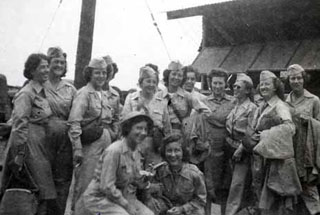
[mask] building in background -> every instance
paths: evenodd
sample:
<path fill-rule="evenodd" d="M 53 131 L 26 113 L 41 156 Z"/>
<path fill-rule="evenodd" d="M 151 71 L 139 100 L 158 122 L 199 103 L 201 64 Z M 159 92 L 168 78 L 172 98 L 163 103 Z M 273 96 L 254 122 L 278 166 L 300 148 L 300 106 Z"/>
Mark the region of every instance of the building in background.
<path fill-rule="evenodd" d="M 288 66 L 295 63 L 300 64 L 311 76 L 311 81 L 306 88 L 320 97 L 320 54 L 320 4 L 319 0 L 235 0 L 225 2 L 200 6 L 167 12 L 167 16 L 169 20 L 194 16 L 203 16 L 203 30 L 202 41 L 198 55 L 192 64 L 202 75 L 201 80 L 203 89 L 207 90 L 206 75 L 213 67 L 223 68 L 232 73 L 247 72 L 252 78 L 256 85 L 259 79 L 259 73 L 263 70 L 269 70 L 279 75 L 281 71 L 285 71 Z"/>

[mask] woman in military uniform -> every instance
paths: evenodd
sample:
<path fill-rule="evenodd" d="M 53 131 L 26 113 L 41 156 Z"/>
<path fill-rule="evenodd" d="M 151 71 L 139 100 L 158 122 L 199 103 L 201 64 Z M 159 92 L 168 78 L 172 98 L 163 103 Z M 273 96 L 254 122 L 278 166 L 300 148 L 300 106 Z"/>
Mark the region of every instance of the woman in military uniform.
<path fill-rule="evenodd" d="M 153 197 L 146 200 L 147 204 L 156 214 L 177 215 L 205 215 L 206 191 L 203 173 L 193 164 L 188 163 L 189 157 L 189 153 L 186 149 L 183 142 L 184 138 L 179 134 L 171 134 L 165 138 L 161 152 L 162 156 L 166 162 L 165 164 L 157 168 L 155 176 L 149 191 Z"/>
<path fill-rule="evenodd" d="M 304 88 L 305 84 L 308 80 L 308 76 L 303 68 L 297 64 L 290 65 L 287 70 L 288 74 L 288 82 L 292 90 L 285 101 L 293 107 L 293 117 L 295 122 L 297 134 L 294 139 L 295 155 L 298 173 L 302 185 L 303 191 L 301 196 L 305 207 L 298 207 L 305 211 L 300 211 L 300 214 L 320 214 L 320 208 L 319 193 L 316 185 L 319 184 L 319 176 L 318 172 L 319 168 L 316 162 L 316 158 L 314 156 L 316 153 L 316 148 L 320 146 L 308 145 L 307 137 L 308 123 L 318 123 L 320 119 L 320 102 L 319 98 L 308 91 Z"/>
<path fill-rule="evenodd" d="M 47 98 L 53 114 L 48 123 L 47 132 L 47 139 L 49 147 L 48 149 L 57 193 L 57 201 L 50 203 L 51 214 L 64 214 L 65 209 L 72 177 L 73 166 L 72 153 L 72 146 L 68 136 L 68 129 L 67 122 L 73 99 L 76 93 L 75 87 L 70 83 L 62 79 L 65 75 L 67 71 L 66 53 L 64 53 L 60 47 L 52 47 L 48 49 L 47 54 L 49 62 L 49 80 L 45 83 L 45 87 L 48 93 Z"/>
<path fill-rule="evenodd" d="M 49 146 L 46 140 L 46 128 L 49 118 L 53 115 L 47 97 L 47 91 L 44 87 L 44 83 L 48 80 L 49 76 L 48 60 L 46 56 L 42 54 L 31 54 L 25 63 L 24 75 L 29 81 L 16 95 L 14 99 L 14 109 L 12 115 L 12 129 L 9 143 L 11 146 L 11 152 L 13 156 L 13 161 L 9 167 L 14 174 L 20 171 L 24 163 L 29 170 L 32 176 L 39 188 L 39 203 L 37 213 L 38 215 L 47 214 L 47 204 L 49 200 L 53 200 L 57 197 L 48 154 L 50 154 L 48 150 Z"/>
<path fill-rule="evenodd" d="M 78 202 L 76 207 L 75 214 L 80 215 L 98 215 L 153 215 L 153 212 L 149 209 L 137 199 L 136 194 L 137 189 L 144 189 L 148 186 L 148 182 L 141 173 L 142 168 L 141 157 L 138 147 L 152 129 L 153 123 L 152 119 L 147 115 L 136 112 L 131 112 L 125 116 L 121 123 L 121 130 L 123 138 L 111 144 L 103 153 L 96 168 L 93 179 L 84 193 Z"/>
<path fill-rule="evenodd" d="M 234 96 L 236 100 L 236 105 L 227 117 L 226 126 L 228 133 L 226 140 L 226 145 L 231 153 L 233 162 L 233 169 L 232 180 L 227 201 L 226 210 L 225 215 L 234 215 L 243 207 L 250 205 L 250 192 L 251 188 L 250 184 L 251 174 L 250 175 L 251 168 L 250 162 L 251 160 L 250 153 L 246 151 L 242 143 L 244 139 L 248 124 L 252 121 L 253 115 L 257 107 L 253 102 L 253 83 L 250 77 L 243 73 L 238 73 L 236 80 L 233 86 Z"/>
<path fill-rule="evenodd" d="M 75 169 L 75 176 L 76 180 L 75 184 L 74 203 L 78 200 L 80 196 L 85 190 L 93 177 L 94 170 L 101 154 L 106 147 L 111 144 L 113 129 L 110 133 L 109 130 L 113 125 L 113 109 L 109 103 L 107 92 L 102 90 L 102 88 L 105 83 L 107 77 L 106 64 L 103 58 L 95 58 L 90 61 L 88 66 L 84 69 L 84 75 L 87 82 L 87 85 L 77 91 L 77 93 L 73 101 L 72 106 L 68 121 L 70 128 L 68 132 L 69 137 L 73 146 L 73 157 L 75 165 L 79 167 Z"/>
<path fill-rule="evenodd" d="M 294 157 L 293 136 L 295 132 L 295 127 L 288 105 L 283 101 L 284 97 L 284 91 L 282 82 L 270 71 L 262 71 L 260 75 L 259 92 L 263 99 L 260 105 L 255 111 L 252 122 L 249 125 L 247 132 L 247 140 L 242 142 L 246 149 L 253 152 L 253 172 L 253 181 L 252 183 L 257 201 L 255 205 L 259 210 L 262 215 L 266 214 L 271 215 L 271 214 L 280 215 L 292 214 L 297 198 L 301 191 L 301 187 L 298 176 Z"/>
<path fill-rule="evenodd" d="M 153 137 L 146 137 L 142 144 L 139 146 L 142 151 L 143 155 L 145 159 L 145 166 L 148 167 L 148 164 L 154 163 L 155 164 L 159 163 L 162 160 L 160 154 L 160 149 L 163 136 L 169 134 L 171 131 L 171 125 L 169 119 L 169 117 L 166 100 L 156 95 L 159 79 L 158 74 L 151 67 L 145 66 L 140 69 L 139 79 L 138 82 L 141 90 L 130 94 L 126 97 L 126 100 L 123 108 L 122 117 L 124 117 L 133 111 L 137 111 L 145 114 L 151 117 L 154 123 L 154 128 Z"/>

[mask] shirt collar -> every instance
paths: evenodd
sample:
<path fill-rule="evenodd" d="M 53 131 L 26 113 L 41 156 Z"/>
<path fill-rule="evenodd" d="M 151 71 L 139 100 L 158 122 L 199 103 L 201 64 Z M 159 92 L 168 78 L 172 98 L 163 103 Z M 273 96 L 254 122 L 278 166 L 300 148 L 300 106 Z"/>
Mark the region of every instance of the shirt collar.
<path fill-rule="evenodd" d="M 66 81 L 65 81 L 61 79 L 59 82 L 57 87 L 56 90 L 58 90 L 66 86 L 70 86 L 71 84 Z M 50 81 L 49 80 L 45 82 L 45 85 L 46 87 L 51 89 L 54 90 Z"/>
<path fill-rule="evenodd" d="M 110 86 L 108 92 L 109 92 L 113 95 L 112 96 L 118 97 L 116 96 L 120 96 L 119 95 L 118 91 L 117 91 Z"/>
<path fill-rule="evenodd" d="M 29 82 L 30 85 L 36 92 L 38 95 L 43 89 L 43 87 L 39 82 L 32 80 Z"/>
<path fill-rule="evenodd" d="M 315 97 L 314 96 L 314 95 L 305 89 L 304 90 L 304 97 L 311 98 Z"/>
<path fill-rule="evenodd" d="M 229 94 L 224 93 L 223 98 L 222 96 L 221 100 L 227 100 L 231 101 L 232 100 L 232 96 L 228 95 Z M 213 93 L 208 96 L 208 100 L 218 100 L 214 95 Z"/>
<path fill-rule="evenodd" d="M 134 100 L 138 100 L 141 95 L 141 91 L 137 91 L 139 92 L 134 92 L 132 96 L 133 101 Z"/>
<path fill-rule="evenodd" d="M 185 92 L 180 86 L 175 93 L 180 96 L 183 97 L 185 97 Z M 168 90 L 166 87 L 163 91 L 163 97 L 167 97 L 169 94 Z"/>
<path fill-rule="evenodd" d="M 86 86 L 87 86 L 87 90 L 90 92 L 95 92 L 96 91 L 93 86 L 89 81 Z"/>
<path fill-rule="evenodd" d="M 308 98 L 312 98 L 315 96 L 313 94 L 308 91 L 309 90 L 304 89 L 303 96 L 303 97 Z M 291 91 L 288 95 L 286 101 L 290 103 L 292 102 L 292 96 L 293 92 Z"/>
<path fill-rule="evenodd" d="M 186 173 L 189 171 L 186 171 L 187 165 L 186 163 L 182 163 L 182 167 L 179 172 L 178 172 L 180 176 L 188 178 L 188 174 Z M 166 166 L 165 164 L 163 175 L 164 177 L 168 175 L 172 175 L 173 174 L 171 170 L 170 171 L 170 167 L 168 163 Z"/>
<path fill-rule="evenodd" d="M 274 107 L 277 103 L 279 101 L 279 97 L 276 95 L 273 96 L 273 97 L 266 102 L 269 106 Z"/>
<path fill-rule="evenodd" d="M 246 98 L 246 99 L 242 104 L 238 105 L 238 109 L 239 108 L 247 109 L 250 104 L 251 104 L 251 100 L 248 98 Z"/>

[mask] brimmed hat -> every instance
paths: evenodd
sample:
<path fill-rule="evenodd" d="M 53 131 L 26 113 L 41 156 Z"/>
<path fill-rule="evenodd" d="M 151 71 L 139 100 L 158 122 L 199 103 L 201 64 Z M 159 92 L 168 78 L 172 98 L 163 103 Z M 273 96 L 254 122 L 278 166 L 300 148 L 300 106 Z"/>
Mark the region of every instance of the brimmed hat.
<path fill-rule="evenodd" d="M 302 66 L 301 66 L 298 64 L 292 64 L 294 65 L 290 65 L 287 69 L 287 71 L 289 76 L 295 74 L 303 73 L 305 71 Z"/>
<path fill-rule="evenodd" d="M 265 70 L 261 72 L 260 75 L 260 82 L 271 78 L 277 78 L 277 76 L 273 73 L 267 70 Z"/>
<path fill-rule="evenodd" d="M 145 119 L 148 123 L 149 125 L 153 126 L 153 120 L 147 115 L 137 111 L 132 111 L 134 112 L 131 112 L 123 117 L 123 118 L 120 122 L 121 127 L 122 127 L 126 124 L 135 119 L 140 117 Z"/>
<path fill-rule="evenodd" d="M 107 65 L 107 64 L 103 58 L 94 58 L 92 59 L 91 59 L 88 65 L 88 67 L 96 69 L 106 69 Z"/>
<path fill-rule="evenodd" d="M 62 49 L 59 47 L 50 47 L 47 52 L 47 57 L 52 58 L 58 58 L 62 57 L 66 58 L 66 53 L 64 53 Z"/>
<path fill-rule="evenodd" d="M 175 61 L 171 61 L 168 66 L 168 69 L 174 71 L 181 70 L 183 66 L 180 62 L 181 61 L 176 60 Z"/>

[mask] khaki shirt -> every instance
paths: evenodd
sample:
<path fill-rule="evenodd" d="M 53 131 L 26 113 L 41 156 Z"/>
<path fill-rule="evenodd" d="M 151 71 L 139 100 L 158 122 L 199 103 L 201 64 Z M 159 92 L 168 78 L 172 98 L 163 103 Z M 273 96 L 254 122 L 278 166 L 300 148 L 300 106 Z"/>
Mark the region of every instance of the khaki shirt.
<path fill-rule="evenodd" d="M 92 122 L 100 117 L 104 127 L 108 128 L 114 124 L 112 123 L 116 120 L 113 117 L 114 110 L 109 103 L 108 97 L 108 93 L 105 91 L 101 91 L 101 100 L 97 91 L 93 87 L 90 82 L 79 90 L 78 90 L 76 95 L 73 101 L 68 121 L 70 128 L 68 132 L 69 137 L 74 148 L 82 148 L 81 140 L 80 139 L 80 135 L 82 134 L 81 125 L 86 125 Z"/>
<path fill-rule="evenodd" d="M 49 104 L 48 100 L 46 98 L 46 90 L 37 82 L 32 80 L 16 94 L 14 100 L 14 109 L 12 115 L 12 129 L 10 138 L 14 145 L 18 146 L 27 143 L 28 135 L 28 124 L 30 123 L 41 124 L 46 123 L 48 119 L 52 114 Z"/>
<path fill-rule="evenodd" d="M 170 121 L 171 125 L 179 125 L 184 128 L 185 120 L 189 117 L 192 110 L 193 109 L 199 112 L 200 111 L 204 109 L 208 110 L 209 112 L 209 108 L 205 105 L 201 103 L 198 99 L 193 97 L 190 93 L 186 91 L 181 88 L 178 88 L 177 92 L 174 93 L 171 98 L 166 87 L 163 91 L 159 91 L 157 95 L 166 100 L 169 102 L 169 99 L 172 104 L 173 105 L 168 105 L 168 109 Z M 173 106 L 174 106 L 179 116 L 177 116 L 177 115 L 172 107 Z"/>
<path fill-rule="evenodd" d="M 111 201 L 122 206 L 126 205 L 131 195 L 135 197 L 136 187 L 131 184 L 135 182 L 141 178 L 140 171 L 142 167 L 141 158 L 140 152 L 138 150 L 132 151 L 127 145 L 126 139 L 122 139 L 117 141 L 112 144 L 105 150 L 98 163 L 95 172 L 94 178 L 86 191 L 86 195 L 89 195 L 94 198 L 106 198 Z"/>
<path fill-rule="evenodd" d="M 204 102 L 210 109 L 212 113 L 210 114 L 203 114 L 203 120 L 196 121 L 192 129 L 191 135 L 191 139 L 207 139 L 212 149 L 222 150 L 227 133 L 226 126 L 226 121 L 227 117 L 235 105 L 235 101 L 233 97 L 225 94 L 223 98 L 219 100 L 212 95 L 208 96 Z"/>
<path fill-rule="evenodd" d="M 49 103 L 54 115 L 58 117 L 66 120 L 68 119 L 74 97 L 75 97 L 76 91 L 75 87 L 70 83 L 64 80 L 61 80 L 56 88 L 53 87 L 50 81 L 47 81 L 44 85 L 48 92 L 47 96 Z"/>
<path fill-rule="evenodd" d="M 236 140 L 241 140 L 245 135 L 245 133 L 247 129 L 248 123 L 251 122 L 255 111 L 257 107 L 253 102 L 252 103 L 248 97 L 243 103 L 239 105 L 237 104 L 232 110 L 227 117 L 226 123 L 226 127 L 229 135 L 231 139 Z"/>
<path fill-rule="evenodd" d="M 170 169 L 169 165 L 165 165 L 161 167 L 157 172 L 155 179 L 156 182 L 161 183 L 164 187 L 162 194 L 169 199 L 174 206 L 182 206 L 187 214 L 195 214 L 192 212 L 204 210 L 207 195 L 206 190 L 203 173 L 193 164 L 183 163 L 181 170 L 177 173 L 173 173 Z"/>
<path fill-rule="evenodd" d="M 315 95 L 312 94 L 306 90 L 304 90 L 304 93 L 302 97 L 295 101 L 292 100 L 292 92 L 289 94 L 286 100 L 287 103 L 294 107 L 295 113 L 301 114 L 305 116 L 314 118 L 318 120 L 320 120 L 320 102 L 319 98 Z"/>
<path fill-rule="evenodd" d="M 154 123 L 154 125 L 161 129 L 164 133 L 166 135 L 170 133 L 171 131 L 171 127 L 167 105 L 167 101 L 160 97 L 156 95 L 153 97 L 151 101 L 147 104 L 143 103 L 143 101 L 141 95 L 141 91 L 139 92 L 135 92 L 128 95 L 125 102 L 122 113 L 122 117 L 126 116 L 129 113 L 133 111 L 138 111 L 145 114 L 150 116 Z"/>

